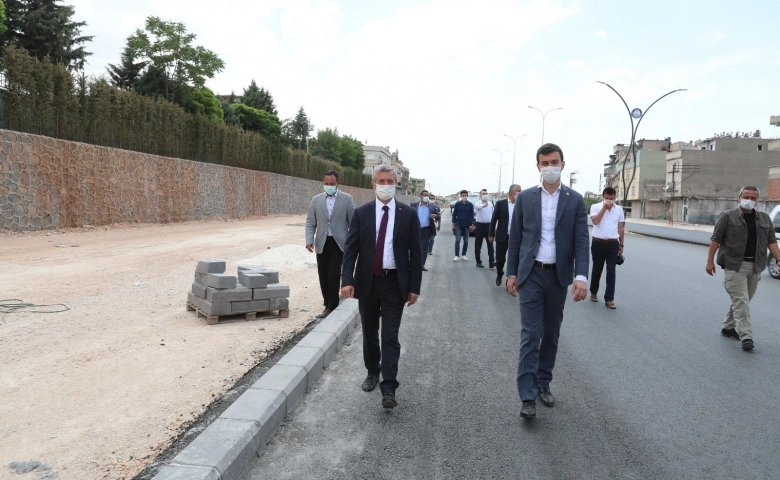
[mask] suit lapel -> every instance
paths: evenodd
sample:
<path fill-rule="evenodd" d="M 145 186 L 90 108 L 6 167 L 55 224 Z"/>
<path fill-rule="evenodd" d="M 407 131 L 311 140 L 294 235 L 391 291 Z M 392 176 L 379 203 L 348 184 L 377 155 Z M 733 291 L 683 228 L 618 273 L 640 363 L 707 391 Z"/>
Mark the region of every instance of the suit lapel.
<path fill-rule="evenodd" d="M 376 199 L 370 203 L 371 207 L 369 210 L 368 221 L 370 230 L 373 234 L 372 241 L 376 247 L 376 242 L 378 233 L 376 223 Z"/>
<path fill-rule="evenodd" d="M 330 218 L 328 214 L 327 203 L 327 195 L 324 195 L 321 204 L 322 212 L 325 218 L 328 219 Z M 335 204 L 334 206 L 334 211 L 335 209 Z"/>
<path fill-rule="evenodd" d="M 559 196 L 556 214 L 556 226 L 560 219 L 570 196 L 570 191 L 568 187 L 562 185 L 560 190 Z"/>
<path fill-rule="evenodd" d="M 400 227 L 402 210 L 396 199 L 396 208 L 394 224 L 393 233 L 393 244 L 395 247 L 395 239 L 397 238 L 397 234 Z"/>
<path fill-rule="evenodd" d="M 541 233 L 542 223 L 542 187 L 538 187 L 538 193 L 534 197 L 536 200 L 537 204 L 534 209 L 536 218 L 537 225 L 539 225 L 540 231 Z"/>

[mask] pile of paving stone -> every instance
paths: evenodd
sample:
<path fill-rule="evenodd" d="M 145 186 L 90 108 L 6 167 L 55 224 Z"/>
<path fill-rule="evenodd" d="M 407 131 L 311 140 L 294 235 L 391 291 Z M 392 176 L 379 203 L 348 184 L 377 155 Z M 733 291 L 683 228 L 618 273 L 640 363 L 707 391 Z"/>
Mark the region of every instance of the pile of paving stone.
<path fill-rule="evenodd" d="M 188 293 L 188 308 L 195 309 L 204 315 L 212 317 L 278 311 L 281 316 L 287 316 L 289 309 L 290 287 L 279 283 L 279 270 L 250 265 L 238 267 L 237 276 L 226 274 L 226 261 L 210 260 L 199 260 L 195 274 L 195 281 L 192 285 L 192 291 Z"/>

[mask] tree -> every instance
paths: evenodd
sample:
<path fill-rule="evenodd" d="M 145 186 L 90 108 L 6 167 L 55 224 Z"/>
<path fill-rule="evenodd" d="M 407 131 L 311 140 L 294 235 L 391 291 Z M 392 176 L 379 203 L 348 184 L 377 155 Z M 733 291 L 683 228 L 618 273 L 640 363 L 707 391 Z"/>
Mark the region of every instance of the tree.
<path fill-rule="evenodd" d="M 264 110 L 274 115 L 278 113 L 274 104 L 273 98 L 270 93 L 263 88 L 259 88 L 253 79 L 250 84 L 243 92 L 242 103 L 251 107 Z"/>
<path fill-rule="evenodd" d="M 149 62 L 151 71 L 153 66 L 166 81 L 161 83 L 165 89 L 159 93 L 169 100 L 180 98 L 179 92 L 185 85 L 198 88 L 203 87 L 207 78 L 212 78 L 224 69 L 224 63 L 215 53 L 200 46 L 193 45 L 196 35 L 188 32 L 184 23 L 164 21 L 157 17 L 151 16 L 146 19 L 145 30 L 138 30 L 128 38 L 129 52 L 134 58 L 143 59 Z"/>
<path fill-rule="evenodd" d="M 231 125 L 242 126 L 240 119 L 236 113 L 235 109 L 233 104 L 229 102 L 223 102 L 221 105 L 223 111 L 223 115 L 224 123 Z"/>
<path fill-rule="evenodd" d="M 144 61 L 138 62 L 131 47 L 128 42 L 121 56 L 121 61 L 119 65 L 109 64 L 107 70 L 113 84 L 121 88 L 130 89 L 134 89 L 148 63 Z"/>
<path fill-rule="evenodd" d="M 362 170 L 364 166 L 365 160 L 362 143 L 352 137 L 340 135 L 337 128 L 333 129 L 328 128 L 318 131 L 317 137 L 310 140 L 309 146 L 309 150 L 313 155 L 322 157 L 337 162 L 344 167 Z"/>
<path fill-rule="evenodd" d="M 350 136 L 342 136 L 341 140 L 342 144 L 342 153 L 341 164 L 346 167 L 362 171 L 365 165 L 365 157 L 362 142 Z"/>
<path fill-rule="evenodd" d="M 86 26 L 86 22 L 76 22 L 71 19 L 75 12 L 74 7 L 60 4 L 63 0 L 6 0 L 7 28 L 1 39 L 3 48 L 13 43 L 26 50 L 39 59 L 48 57 L 54 62 L 60 62 L 70 69 L 83 69 L 86 59 L 91 53 L 86 51 L 84 44 L 91 41 L 93 36 L 81 36 L 81 28 Z"/>
<path fill-rule="evenodd" d="M 281 123 L 277 117 L 265 111 L 248 106 L 241 103 L 231 105 L 242 126 L 245 130 L 249 130 L 257 132 L 269 138 L 278 138 L 281 133 Z"/>
<path fill-rule="evenodd" d="M 297 142 L 297 148 L 301 148 L 304 141 L 308 138 L 310 130 L 310 121 L 304 110 L 303 106 L 301 106 L 296 116 L 292 121 L 290 127 L 290 132 L 292 135 L 292 139 Z"/>
<path fill-rule="evenodd" d="M 6 15 L 5 6 L 3 0 L 0 0 L 0 36 L 4 35 L 7 29 L 6 23 L 7 19 Z"/>
<path fill-rule="evenodd" d="M 188 112 L 196 114 L 202 114 L 219 123 L 223 123 L 224 117 L 222 106 L 217 96 L 209 89 L 205 87 L 197 88 L 192 88 L 187 86 L 182 89 L 182 104 Z"/>

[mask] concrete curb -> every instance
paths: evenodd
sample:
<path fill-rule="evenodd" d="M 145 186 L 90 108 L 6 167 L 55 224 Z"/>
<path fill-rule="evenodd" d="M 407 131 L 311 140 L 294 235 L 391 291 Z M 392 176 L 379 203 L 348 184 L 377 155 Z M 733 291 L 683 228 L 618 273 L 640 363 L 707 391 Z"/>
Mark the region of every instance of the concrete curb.
<path fill-rule="evenodd" d="M 626 221 L 626 230 L 630 232 L 652 237 L 675 241 L 700 245 L 709 246 L 712 233 L 703 231 L 673 228 L 675 227 L 666 227 L 634 223 Z"/>
<path fill-rule="evenodd" d="M 246 468 L 276 431 L 286 415 L 292 412 L 308 389 L 320 375 L 351 332 L 356 329 L 360 319 L 357 299 L 346 299 L 338 308 L 322 321 L 244 393 L 219 417 L 201 433 L 168 464 L 161 468 L 152 480 L 238 480 Z"/>

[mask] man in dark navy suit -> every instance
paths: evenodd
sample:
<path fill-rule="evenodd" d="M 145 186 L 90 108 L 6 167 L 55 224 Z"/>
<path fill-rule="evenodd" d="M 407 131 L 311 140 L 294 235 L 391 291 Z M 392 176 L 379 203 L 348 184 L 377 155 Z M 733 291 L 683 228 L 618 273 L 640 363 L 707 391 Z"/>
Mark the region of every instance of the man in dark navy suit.
<path fill-rule="evenodd" d="M 496 202 L 489 229 L 489 241 L 491 244 L 495 238 L 496 263 L 497 271 L 496 286 L 500 286 L 502 281 L 508 248 L 509 232 L 509 227 L 514 210 L 516 196 L 521 190 L 520 185 L 514 184 L 509 186 L 508 198 L 500 200 Z"/>
<path fill-rule="evenodd" d="M 363 331 L 363 356 L 368 375 L 362 385 L 363 391 L 372 391 L 378 383 L 383 396 L 382 405 L 386 408 L 393 408 L 398 405 L 394 393 L 400 383 L 396 380 L 400 353 L 398 336 L 404 304 L 411 306 L 416 302 L 421 289 L 423 248 L 421 240 L 420 224 L 416 210 L 394 199 L 397 181 L 397 175 L 391 166 L 383 165 L 375 168 L 372 184 L 376 192 L 376 199 L 357 208 L 353 214 L 345 247 L 342 272 L 342 297 L 358 299 Z M 380 317 L 381 321 L 381 349 L 380 344 Z M 383 378 L 379 384 L 379 373 Z"/>
<path fill-rule="evenodd" d="M 511 295 L 520 297 L 521 341 L 517 377 L 517 384 L 522 404 L 521 417 L 530 419 L 536 416 L 536 398 L 547 407 L 554 407 L 554 399 L 549 387 L 555 362 L 568 285 L 572 285 L 571 293 L 574 301 L 580 301 L 586 297 L 589 262 L 589 235 L 586 210 L 583 198 L 580 194 L 561 183 L 561 172 L 565 165 L 562 150 L 555 144 L 545 144 L 537 150 L 537 165 L 543 180 L 539 187 L 523 190 L 517 197 L 510 228 L 507 267 L 507 289 Z"/>

